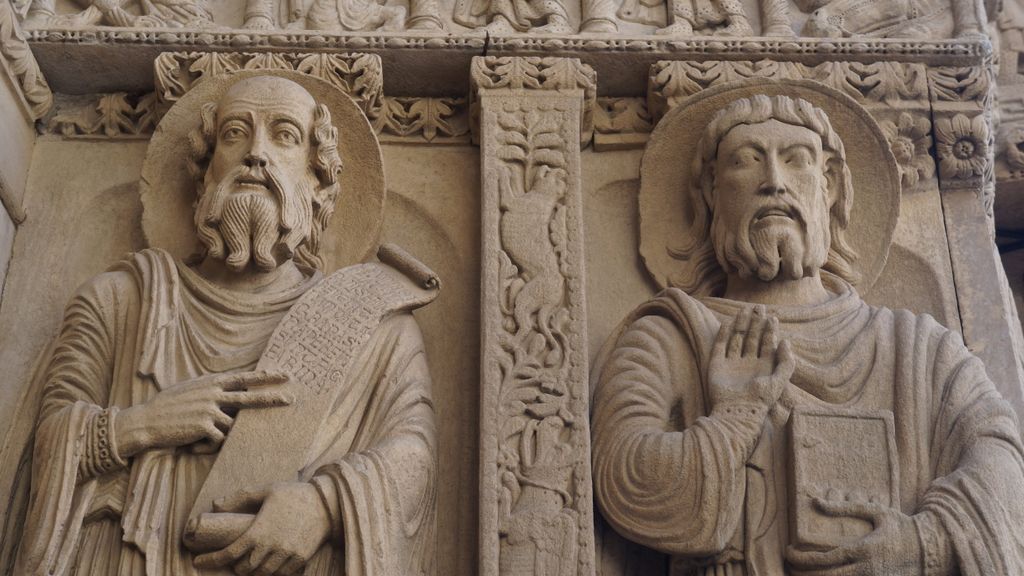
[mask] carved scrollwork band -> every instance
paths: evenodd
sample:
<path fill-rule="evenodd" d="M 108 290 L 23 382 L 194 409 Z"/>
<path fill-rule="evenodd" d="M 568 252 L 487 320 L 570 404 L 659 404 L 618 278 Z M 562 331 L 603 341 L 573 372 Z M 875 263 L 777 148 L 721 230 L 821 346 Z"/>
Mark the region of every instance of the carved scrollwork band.
<path fill-rule="evenodd" d="M 588 372 L 583 281 L 582 195 L 580 181 L 580 136 L 586 101 L 593 102 L 593 74 L 577 61 L 548 58 L 476 58 L 473 67 L 482 161 L 483 221 L 481 459 L 481 574 L 573 576 L 593 574 L 594 566 L 588 413 Z"/>

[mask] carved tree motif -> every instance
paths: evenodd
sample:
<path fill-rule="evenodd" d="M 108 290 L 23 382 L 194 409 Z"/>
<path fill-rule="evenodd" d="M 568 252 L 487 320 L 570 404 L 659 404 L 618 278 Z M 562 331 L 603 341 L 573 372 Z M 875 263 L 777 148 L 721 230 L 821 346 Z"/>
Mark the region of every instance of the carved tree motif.
<path fill-rule="evenodd" d="M 501 573 L 555 576 L 575 574 L 578 549 L 574 535 L 577 519 L 573 504 L 572 476 L 577 459 L 572 436 L 575 419 L 570 408 L 568 339 L 569 321 L 564 273 L 566 246 L 566 143 L 561 133 L 561 114 L 536 110 L 498 115 L 501 132 L 497 133 L 499 168 L 501 306 L 504 332 L 499 339 L 504 355 L 499 361 L 501 370 L 499 412 L 503 418 L 499 437 L 500 529 L 505 538 L 501 553 Z"/>

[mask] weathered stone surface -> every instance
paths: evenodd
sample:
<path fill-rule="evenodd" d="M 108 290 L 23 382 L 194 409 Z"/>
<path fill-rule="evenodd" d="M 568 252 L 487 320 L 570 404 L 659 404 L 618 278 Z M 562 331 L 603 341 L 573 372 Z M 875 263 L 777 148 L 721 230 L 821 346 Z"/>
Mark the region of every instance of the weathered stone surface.
<path fill-rule="evenodd" d="M 850 552 L 849 573 L 952 574 L 955 562 L 985 562 L 985 549 L 965 561 L 955 549 L 959 533 L 1001 551 L 1019 513 L 1011 509 L 981 538 L 962 517 L 991 518 L 992 497 L 936 528 L 933 510 L 961 502 L 927 467 L 973 474 L 942 454 L 977 449 L 954 430 L 942 442 L 930 435 L 958 411 L 961 390 L 978 391 L 993 410 L 977 428 L 1017 449 L 995 392 L 1024 415 L 1024 346 L 1011 291 L 1021 286 L 1019 195 L 1021 5 L 977 1 L 599 0 L 5 0 L 0 7 L 1 120 L 0 167 L 0 264 L 5 270 L 0 315 L 0 576 L 12 573 L 22 537 L 56 515 L 28 513 L 33 480 L 38 493 L 91 494 L 87 517 L 69 522 L 71 540 L 98 539 L 95 526 L 107 526 L 120 544 L 91 559 L 127 558 L 123 569 L 94 564 L 78 573 L 144 573 L 191 573 L 245 572 L 264 561 L 264 572 L 297 573 L 299 561 L 271 570 L 270 556 L 227 559 L 256 540 L 261 484 L 310 479 L 328 504 L 333 494 L 383 494 L 381 501 L 337 507 L 330 541 L 346 543 L 313 557 L 307 575 L 344 561 L 349 573 L 627 576 L 727 573 L 792 573 L 796 565 Z M 146 473 L 168 462 L 203 461 L 198 480 L 170 514 L 141 526 L 139 509 L 117 505 L 160 493 L 156 472 L 149 488 L 98 480 L 48 492 L 29 468 L 62 461 L 50 442 L 55 384 L 42 393 L 53 366 L 87 372 L 108 328 L 56 352 L 50 348 L 94 300 L 100 317 L 131 308 L 139 297 L 85 298 L 101 279 L 127 273 L 146 281 L 166 269 L 178 287 L 164 291 L 127 290 L 159 306 L 177 293 L 187 314 L 197 308 L 191 276 L 145 250 L 164 246 L 180 261 L 206 251 L 213 224 L 194 220 L 193 188 L 211 140 L 189 134 L 202 115 L 196 101 L 220 101 L 229 84 L 252 76 L 291 77 L 331 110 L 343 161 L 338 209 L 319 239 L 324 272 L 346 270 L 280 305 L 274 321 L 233 331 L 266 296 L 223 293 L 216 312 L 153 332 L 126 320 L 114 330 L 189 336 L 180 355 L 147 355 L 153 365 L 214 354 L 207 334 L 220 327 L 240 341 L 260 335 L 249 368 L 281 368 L 314 385 L 282 384 L 289 406 L 229 410 L 233 424 L 220 448 L 209 442 L 140 452 L 123 462 Z M 842 238 L 858 258 L 836 257 L 827 269 L 858 273 L 855 293 L 825 279 L 830 304 L 772 310 L 795 358 L 794 377 L 758 432 L 740 422 L 721 435 L 744 444 L 711 452 L 736 464 L 742 486 L 669 471 L 639 504 L 627 489 L 609 491 L 604 424 L 655 405 L 668 416 L 656 427 L 681 441 L 713 426 L 724 407 L 652 399 L 643 386 L 682 389 L 694 378 L 620 371 L 635 399 L 626 410 L 603 410 L 609 350 L 630 336 L 616 328 L 639 307 L 670 321 L 676 312 L 658 293 L 680 281 L 699 292 L 722 283 L 713 249 L 694 267 L 684 255 L 694 215 L 683 201 L 703 192 L 690 174 L 696 141 L 731 89 L 750 97 L 804 97 L 825 111 L 850 169 L 853 202 Z M 409 457 L 407 441 L 385 442 L 354 464 L 325 446 L 367 446 L 371 425 L 326 439 L 358 418 L 378 424 L 384 412 L 319 400 L 336 388 L 330 365 L 384 366 L 379 388 L 403 387 L 387 360 L 424 371 L 415 349 L 430 358 L 430 394 L 413 401 L 435 416 L 428 455 Z M 403 245 L 441 279 L 437 298 L 386 265 L 345 266 L 373 255 L 379 243 Z M 108 399 L 85 400 L 80 454 L 100 453 L 104 431 L 149 397 L 122 402 L 118 416 L 91 413 Z M 649 368 L 652 342 L 668 343 L 671 372 L 693 357 L 667 330 L 622 354 Z M 295 505 L 269 531 L 314 534 L 325 524 L 309 507 Z M 593 510 L 598 505 L 651 506 L 683 549 L 649 540 L 647 511 Z M 812 311 L 845 306 L 874 323 L 857 333 L 857 321 L 826 329 Z M 684 337 L 714 343 L 717 324 L 743 306 L 734 294 L 704 327 Z M 643 470 L 673 462 L 669 448 L 631 464 L 630 490 L 644 483 Z M 365 344 L 375 352 L 350 356 L 387 305 L 410 308 L 426 299 L 430 305 L 386 318 Z M 84 477 L 122 478 L 114 457 L 83 459 Z M 854 517 L 868 508 L 882 516 L 887 542 L 861 561 L 876 526 Z M 241 232 L 224 244 L 223 261 L 246 259 L 242 246 L 264 235 Z M 946 396 L 936 401 L 943 359 L 964 364 Z M 303 114 L 305 98 L 276 83 L 282 114 Z M 983 489 L 996 493 L 1015 482 L 1016 470 L 994 469 Z M 738 524 L 707 539 L 685 530 L 703 520 Z M 156 431 L 172 421 L 177 409 L 168 403 L 144 427 Z M 197 570 L 188 558 L 211 552 L 226 568 Z M 308 485 L 291 484 L 268 502 L 311 496 Z M 872 356 L 844 341 L 854 332 L 877 343 Z M 905 519 L 912 519 L 923 564 L 914 565 Z M 384 253 L 413 277 L 430 276 L 420 265 Z M 699 491 L 699 506 L 684 514 L 672 500 Z M 979 572 L 1016 574 L 1014 555 Z M 266 265 L 289 251 L 282 245 L 248 261 Z M 779 243 L 780 270 L 795 270 L 793 251 Z M 825 354 L 806 359 L 810 350 L 850 350 L 845 364 Z M 835 398 L 862 380 L 871 382 L 853 399 Z M 783 302 L 805 293 L 791 285 L 775 294 Z M 796 125 L 782 121 L 788 142 L 800 139 Z M 112 272 L 103 271 L 132 252 L 140 254 Z M 236 232 L 258 219 L 231 217 Z M 417 428 L 424 420 L 410 416 L 397 426 Z M 682 108 L 696 119 L 675 125 Z M 134 441 L 114 428 L 115 444 Z M 720 226 L 737 238 L 743 225 Z M 814 499 L 843 500 L 840 510 Z M 125 382 L 148 378 L 128 369 Z M 277 232 L 301 237 L 292 224 Z M 1004 275 L 994 237 L 1008 264 Z M 906 417 L 919 399 L 919 419 Z"/>

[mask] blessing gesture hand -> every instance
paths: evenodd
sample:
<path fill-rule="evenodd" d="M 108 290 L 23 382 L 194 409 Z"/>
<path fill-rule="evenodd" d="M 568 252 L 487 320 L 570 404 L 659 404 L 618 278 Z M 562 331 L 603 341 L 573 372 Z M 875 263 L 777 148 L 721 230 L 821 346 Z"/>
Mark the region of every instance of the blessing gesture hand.
<path fill-rule="evenodd" d="M 713 347 L 709 369 L 709 393 L 713 412 L 729 411 L 752 406 L 770 408 L 776 402 L 793 373 L 795 361 L 787 340 L 779 341 L 777 319 L 767 315 L 763 304 L 752 308 L 744 308 L 733 320 L 727 320 L 722 324 Z"/>

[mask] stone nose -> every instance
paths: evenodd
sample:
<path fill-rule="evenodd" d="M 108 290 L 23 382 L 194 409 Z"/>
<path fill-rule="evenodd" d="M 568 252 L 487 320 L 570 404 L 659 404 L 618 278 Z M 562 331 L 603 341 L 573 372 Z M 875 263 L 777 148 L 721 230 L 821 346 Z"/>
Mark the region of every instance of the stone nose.
<path fill-rule="evenodd" d="M 787 188 L 778 159 L 771 155 L 765 158 L 764 167 L 764 175 L 759 190 L 759 194 L 773 196 L 785 193 Z"/>

